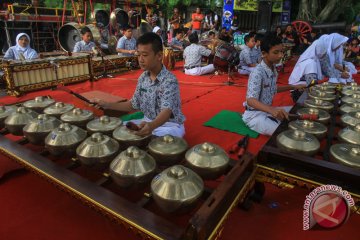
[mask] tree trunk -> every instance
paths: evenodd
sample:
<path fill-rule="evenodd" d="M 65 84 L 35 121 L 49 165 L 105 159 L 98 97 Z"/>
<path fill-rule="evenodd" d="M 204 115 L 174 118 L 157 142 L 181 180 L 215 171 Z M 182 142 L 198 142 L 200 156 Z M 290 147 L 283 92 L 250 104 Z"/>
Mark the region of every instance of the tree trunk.
<path fill-rule="evenodd" d="M 316 18 L 319 6 L 319 0 L 312 0 L 311 3 L 311 11 L 310 11 L 313 17 Z"/>
<path fill-rule="evenodd" d="M 324 22 L 332 15 L 336 7 L 341 8 L 343 6 L 343 2 L 337 6 L 337 4 L 338 0 L 328 0 L 326 5 L 320 13 L 318 17 L 318 21 L 319 23 Z"/>
<path fill-rule="evenodd" d="M 335 9 L 326 20 L 328 22 L 333 22 L 337 20 L 340 14 L 344 13 L 346 7 L 347 7 L 351 4 L 351 0 L 342 0 L 341 5 L 336 7 Z"/>
<path fill-rule="evenodd" d="M 309 10 L 309 4 L 308 0 L 301 0 L 299 6 L 299 13 L 298 11 L 297 19 L 301 20 L 310 21 L 311 21 L 311 14 Z"/>

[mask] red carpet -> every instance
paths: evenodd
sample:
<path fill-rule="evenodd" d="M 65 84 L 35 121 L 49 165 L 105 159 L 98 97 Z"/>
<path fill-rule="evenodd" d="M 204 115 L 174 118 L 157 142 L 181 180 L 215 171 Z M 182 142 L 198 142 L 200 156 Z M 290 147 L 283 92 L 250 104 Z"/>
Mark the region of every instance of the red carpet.
<path fill-rule="evenodd" d="M 39 177 L 30 172 L 17 172 L 0 181 L 0 204 L 2 208 L 0 222 L 0 239 L 9 240 L 32 239 L 49 239 L 53 240 L 62 239 L 84 239 L 88 240 L 97 239 L 140 239 L 122 226 L 114 223 Z M 222 235 L 222 239 L 344 239 L 358 239 L 356 232 L 360 223 L 360 215 L 353 214 L 345 225 L 337 229 L 328 231 L 315 230 L 307 231 L 302 231 L 302 209 L 307 191 L 299 188 L 289 190 L 285 190 L 266 184 L 266 193 L 262 204 L 254 204 L 248 212 L 237 209 L 233 211 L 225 226 Z M 202 126 L 202 124 L 222 109 L 244 112 L 242 104 L 245 100 L 247 78 L 242 76 L 235 76 L 235 86 L 226 86 L 222 83 L 227 80 L 227 75 L 193 77 L 185 76 L 181 71 L 180 62 L 173 73 L 179 78 L 184 113 L 187 119 L 185 124 L 186 130 L 186 139 L 190 146 L 207 141 L 215 143 L 221 146 L 226 150 L 241 138 L 240 135 Z M 135 88 L 137 77 L 141 74 L 139 70 L 120 75 L 113 79 L 102 79 L 92 85 L 88 82 L 70 86 L 71 89 L 80 93 L 95 90 L 102 91 L 130 99 Z M 40 92 L 30 93 L 20 98 L 6 97 L 0 99 L 1 103 L 13 103 L 33 98 L 40 95 L 50 95 L 58 101 L 73 102 L 74 98 L 66 93 L 58 91 L 45 90 Z M 250 152 L 256 154 L 269 138 L 261 136 L 250 140 L 249 147 Z M 289 93 L 282 93 L 275 97 L 276 105 L 292 105 Z M 285 68 L 285 73 L 280 74 L 279 83 L 286 84 L 291 68 Z M 9 160 L 0 155 L 1 169 L 12 168 L 13 164 L 7 166 Z"/>

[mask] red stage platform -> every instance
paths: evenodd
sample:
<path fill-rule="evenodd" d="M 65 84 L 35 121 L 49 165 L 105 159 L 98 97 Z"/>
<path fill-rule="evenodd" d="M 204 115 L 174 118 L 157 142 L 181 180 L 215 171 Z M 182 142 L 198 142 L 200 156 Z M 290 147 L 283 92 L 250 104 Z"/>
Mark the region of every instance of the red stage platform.
<path fill-rule="evenodd" d="M 0 203 L 2 207 L 0 223 L 0 239 L 14 240 L 23 239 L 84 239 L 88 240 L 97 239 L 140 239 L 123 226 L 112 222 L 92 209 L 84 205 L 78 200 L 60 190 L 32 173 L 20 170 L 0 179 Z M 266 183 L 266 192 L 262 203 L 253 205 L 249 211 L 237 209 L 232 212 L 222 232 L 222 239 L 349 239 L 359 239 L 356 233 L 360 222 L 360 216 L 353 213 L 345 225 L 333 230 L 326 231 L 316 230 L 302 231 L 302 217 L 304 200 L 309 191 L 304 189 L 297 188 L 291 189 L 282 189 Z M 185 123 L 186 133 L 185 138 L 190 146 L 207 141 L 217 144 L 227 150 L 242 137 L 236 134 L 202 126 L 202 124 L 223 109 L 242 112 L 244 108 L 242 104 L 245 100 L 247 77 L 241 76 L 236 76 L 234 85 L 228 86 L 224 83 L 227 79 L 227 75 L 193 77 L 184 75 L 180 62 L 173 73 L 178 77 L 180 86 L 183 111 L 187 119 Z M 137 70 L 123 74 L 111 79 L 102 79 L 92 84 L 88 82 L 69 86 L 72 90 L 80 93 L 92 91 L 101 91 L 124 98 L 130 99 L 141 71 Z M 10 97 L 3 97 L 0 101 L 3 105 L 33 98 L 40 95 L 49 95 L 58 101 L 71 102 L 75 101 L 74 97 L 64 92 L 58 91 L 45 90 L 28 94 L 20 98 Z M 255 155 L 269 138 L 261 135 L 258 139 L 250 139 L 249 151 Z M 276 95 L 275 104 L 281 106 L 292 105 L 290 94 L 286 92 Z M 14 164 L 4 156 L 0 156 L 0 169 L 4 170 L 14 168 Z M 285 73 L 280 73 L 279 84 L 286 84 L 291 68 L 285 68 Z"/>

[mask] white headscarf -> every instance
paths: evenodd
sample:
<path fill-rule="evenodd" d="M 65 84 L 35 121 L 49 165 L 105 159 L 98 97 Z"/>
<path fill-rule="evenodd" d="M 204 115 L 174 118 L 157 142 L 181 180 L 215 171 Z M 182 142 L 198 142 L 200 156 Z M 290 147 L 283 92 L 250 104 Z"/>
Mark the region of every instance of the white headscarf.
<path fill-rule="evenodd" d="M 330 62 L 330 66 L 333 66 L 339 59 L 336 58 L 342 56 L 343 56 L 343 49 L 342 45 L 348 41 L 348 38 L 344 36 L 337 33 L 333 33 L 329 35 L 328 34 L 325 38 L 328 44 L 328 48 L 327 52 Z M 342 58 L 340 61 L 341 64 L 342 60 Z M 337 53 L 335 52 L 340 51 Z"/>
<path fill-rule="evenodd" d="M 38 55 L 36 51 L 30 47 L 30 38 L 28 34 L 24 33 L 19 33 L 16 38 L 16 45 L 9 48 L 5 54 L 4 59 L 10 59 L 17 60 L 21 60 L 21 59 L 20 55 L 22 54 L 23 55 L 25 59 L 33 59 L 38 57 Z M 26 36 L 28 38 L 29 42 L 27 46 L 25 47 L 21 47 L 18 42 L 19 40 L 22 36 Z"/>
<path fill-rule="evenodd" d="M 159 26 L 155 26 L 153 29 L 153 33 L 157 33 L 160 29 L 161 30 Z"/>
<path fill-rule="evenodd" d="M 301 77 L 307 74 L 313 73 L 317 74 L 318 81 L 319 79 L 320 81 L 323 77 L 321 69 L 320 61 L 319 59 L 323 57 L 324 57 L 327 52 L 328 46 L 324 38 L 323 39 L 319 39 L 313 42 L 300 57 L 297 62 L 289 78 L 289 84 L 294 85 L 299 84 L 300 82 Z"/>
<path fill-rule="evenodd" d="M 18 51 L 25 52 L 26 50 L 30 49 L 30 38 L 28 34 L 24 33 L 19 33 L 16 38 L 16 44 L 15 49 Z M 18 42 L 21 37 L 24 37 L 22 36 L 26 36 L 28 40 L 29 41 L 27 46 L 25 48 L 20 46 Z"/>

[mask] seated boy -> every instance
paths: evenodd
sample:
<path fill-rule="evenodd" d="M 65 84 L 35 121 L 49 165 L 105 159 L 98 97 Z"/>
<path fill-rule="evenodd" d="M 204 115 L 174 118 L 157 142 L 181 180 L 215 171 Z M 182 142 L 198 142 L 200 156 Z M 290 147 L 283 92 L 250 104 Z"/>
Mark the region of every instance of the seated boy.
<path fill-rule="evenodd" d="M 201 60 L 202 56 L 206 56 L 207 57 L 214 53 L 214 52 L 209 49 L 208 49 L 203 46 L 198 44 L 199 41 L 198 36 L 196 32 L 194 32 L 189 35 L 189 42 L 192 44 L 184 49 L 183 57 L 185 61 L 184 65 L 185 69 L 185 74 L 190 75 L 201 75 L 213 72 L 215 69 L 213 64 L 210 64 L 206 66 L 202 67 L 201 64 Z"/>
<path fill-rule="evenodd" d="M 257 63 L 260 63 L 262 59 L 261 46 L 261 42 L 264 36 L 262 35 L 264 34 L 256 34 L 255 39 L 255 45 L 254 49 L 255 51 L 255 55 L 254 59 L 256 59 Z"/>
<path fill-rule="evenodd" d="M 134 56 L 134 55 L 136 51 L 136 42 L 135 38 L 132 37 L 132 30 L 131 26 L 127 25 L 126 25 L 122 28 L 123 32 L 123 36 L 119 39 L 117 44 L 116 51 L 117 51 L 119 56 L 129 57 L 130 56 Z"/>
<path fill-rule="evenodd" d="M 89 28 L 87 27 L 85 27 L 81 29 L 82 41 L 77 42 L 74 47 L 73 52 L 85 52 L 89 53 L 93 52 L 93 48 L 97 47 L 96 46 L 94 42 L 92 41 L 93 37 L 91 32 Z"/>
<path fill-rule="evenodd" d="M 303 85 L 285 86 L 277 87 L 276 83 L 278 75 L 274 65 L 280 61 L 283 56 L 283 47 L 280 39 L 279 39 L 274 35 L 269 35 L 264 37 L 261 43 L 261 47 L 263 58 L 262 62 L 253 70 L 249 77 L 246 100 L 246 108 L 243 119 L 247 126 L 258 133 L 266 135 L 272 135 L 283 119 L 288 119 L 288 112 L 291 107 L 273 107 L 272 104 L 273 98 L 276 93 L 290 90 L 303 88 Z"/>
<path fill-rule="evenodd" d="M 141 110 L 144 114 L 144 119 L 132 122 L 139 123 L 140 130 L 136 132 L 137 135 L 144 136 L 151 134 L 158 136 L 169 134 L 174 136 L 181 137 L 185 134 L 184 124 L 185 118 L 181 110 L 181 101 L 178 83 L 176 77 L 162 65 L 163 51 L 163 47 L 161 39 L 157 34 L 149 32 L 138 38 L 137 45 L 137 50 L 139 65 L 144 71 L 138 80 L 135 92 L 131 100 L 119 103 L 108 103 L 101 101 L 96 101 L 99 105 L 105 109 L 115 110 L 128 112 L 136 110 Z"/>
<path fill-rule="evenodd" d="M 257 66 L 258 62 L 256 50 L 254 49 L 255 45 L 255 38 L 253 34 L 247 34 L 244 39 L 246 45 L 245 47 L 241 52 L 239 58 L 240 58 L 240 62 L 238 68 L 238 72 L 241 74 L 245 75 L 249 75 L 254 69 Z"/>
<path fill-rule="evenodd" d="M 183 45 L 183 31 L 180 29 L 176 29 L 174 30 L 175 34 L 175 38 L 172 38 L 171 44 L 170 45 L 173 49 L 180 50 L 184 50 Z"/>

